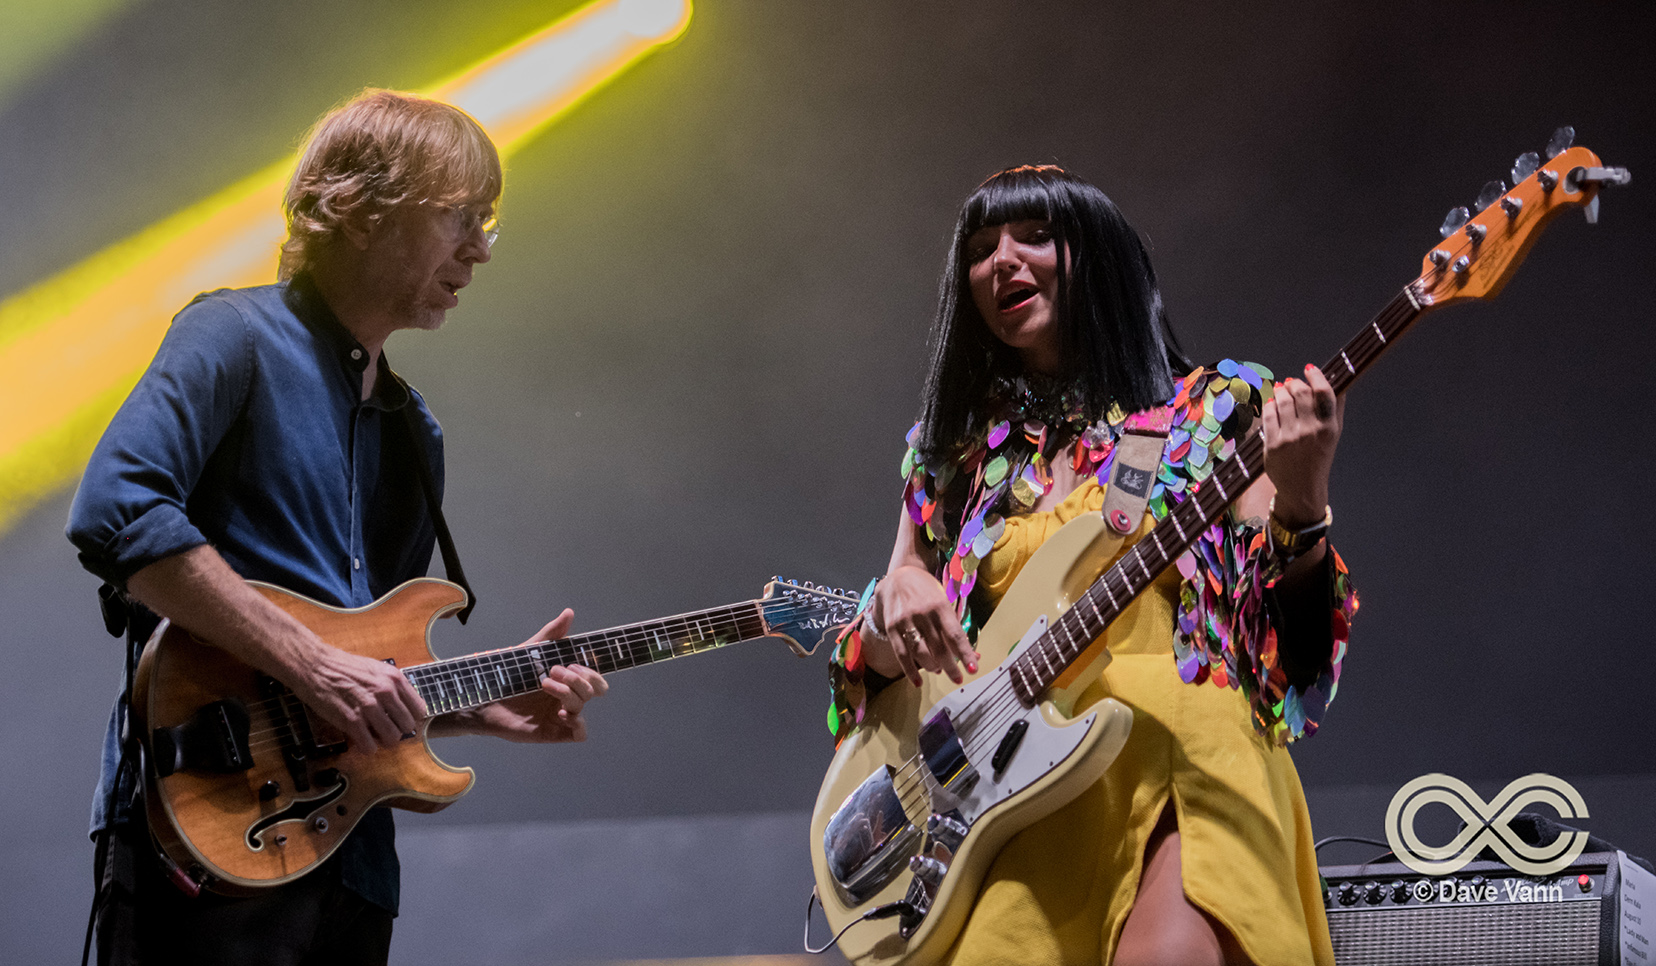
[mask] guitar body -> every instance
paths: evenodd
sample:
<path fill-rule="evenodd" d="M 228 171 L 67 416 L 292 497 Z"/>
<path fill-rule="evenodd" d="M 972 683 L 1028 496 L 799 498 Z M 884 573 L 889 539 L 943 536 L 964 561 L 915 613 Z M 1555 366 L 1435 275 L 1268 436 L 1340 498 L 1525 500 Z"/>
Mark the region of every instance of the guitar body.
<path fill-rule="evenodd" d="M 1110 660 L 1102 641 L 1096 642 L 1034 709 L 994 696 L 1006 689 L 1006 661 L 1018 644 L 1056 620 L 1104 569 L 1117 543 L 1096 511 L 1069 522 L 1033 555 L 977 638 L 981 669 L 958 688 L 944 676 L 928 674 L 919 689 L 898 681 L 870 700 L 862 723 L 837 751 L 819 791 L 811 823 L 812 865 L 828 923 L 836 933 L 876 907 L 906 899 L 923 902 L 930 911 L 916 922 L 907 915 L 875 919 L 852 927 L 838 940 L 841 953 L 860 966 L 932 962 L 943 955 L 961 931 L 993 858 L 1012 835 L 1062 807 L 1099 779 L 1119 753 L 1131 728 L 1132 711 L 1114 699 L 1104 699 L 1073 718 L 1073 699 Z M 949 711 L 958 747 L 977 774 L 970 788 L 950 787 L 944 778 L 960 764 L 936 769 L 913 760 L 947 760 L 949 753 L 922 755 L 926 725 L 940 709 Z M 934 887 L 907 871 L 910 857 L 921 854 L 941 860 L 947 871 Z M 930 814 L 947 813 L 968 830 L 958 843 L 925 832 Z M 1026 730 L 1002 769 L 990 763 L 1016 721 Z M 993 713 L 973 713 L 974 705 L 994 708 Z M 891 808 L 894 801 L 902 806 L 901 820 Z"/>
<path fill-rule="evenodd" d="M 382 804 L 426 812 L 438 811 L 468 792 L 474 781 L 473 770 L 448 767 L 429 750 L 422 721 L 419 738 L 371 753 L 352 751 L 314 715 L 304 722 L 297 701 L 272 696 L 271 680 L 224 652 L 165 622 L 144 650 L 135 684 L 133 716 L 150 760 L 146 772 L 146 797 L 151 829 L 165 855 L 218 893 L 241 894 L 294 880 L 331 856 L 369 808 Z M 267 584 L 252 583 L 261 594 L 334 646 L 359 655 L 392 662 L 404 669 L 434 661 L 428 642 L 431 623 L 463 607 L 466 592 L 447 581 L 424 578 L 405 583 L 369 606 L 350 610 L 331 607 Z M 238 705 L 246 712 L 245 747 L 230 750 L 231 763 L 218 754 L 217 768 L 179 767 L 163 775 L 175 745 L 225 747 L 218 741 Z"/>

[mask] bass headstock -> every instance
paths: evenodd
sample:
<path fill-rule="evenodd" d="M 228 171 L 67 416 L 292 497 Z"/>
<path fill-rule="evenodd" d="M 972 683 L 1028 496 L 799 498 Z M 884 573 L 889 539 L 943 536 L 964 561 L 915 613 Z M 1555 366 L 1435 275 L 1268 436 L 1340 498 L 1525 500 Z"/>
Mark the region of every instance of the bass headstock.
<path fill-rule="evenodd" d="M 808 581 L 792 581 L 776 576 L 766 587 L 760 605 L 767 635 L 782 638 L 799 657 L 810 656 L 821 643 L 838 637 L 838 630 L 854 618 L 859 602 L 858 595 L 839 589 L 817 585 Z"/>
<path fill-rule="evenodd" d="M 1491 298 L 1504 287 L 1547 223 L 1568 208 L 1584 208 L 1589 223 L 1597 220 L 1599 190 L 1603 184 L 1625 184 L 1631 179 L 1626 169 L 1605 167 L 1597 155 L 1584 147 L 1571 147 L 1573 128 L 1559 128 L 1548 146 L 1545 161 L 1533 151 L 1520 156 L 1510 172 L 1515 185 L 1508 191 L 1502 181 L 1488 182 L 1472 209 L 1453 208 L 1440 230 L 1445 240 L 1425 255 L 1420 276 L 1411 284 L 1411 293 L 1422 308 L 1437 307 L 1464 300 Z"/>

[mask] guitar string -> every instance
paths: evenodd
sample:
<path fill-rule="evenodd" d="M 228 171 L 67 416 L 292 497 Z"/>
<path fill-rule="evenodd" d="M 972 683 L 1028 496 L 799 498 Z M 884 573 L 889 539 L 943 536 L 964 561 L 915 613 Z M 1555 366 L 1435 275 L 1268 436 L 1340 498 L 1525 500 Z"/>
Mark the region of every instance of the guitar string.
<path fill-rule="evenodd" d="M 655 663 L 687 652 L 668 653 L 646 649 L 641 655 L 634 639 L 611 637 L 603 645 L 568 645 L 566 641 L 538 642 L 483 654 L 452 659 L 454 663 L 440 662 L 412 667 L 404 671 L 418 690 L 431 694 L 433 704 L 452 701 L 451 697 L 432 692 L 438 681 L 464 677 L 468 671 L 480 676 L 485 670 L 490 676 L 479 685 L 457 681 L 452 694 L 467 704 L 480 699 L 486 704 L 512 695 L 494 693 L 514 684 L 523 686 L 513 694 L 531 693 L 535 690 L 524 670 L 535 670 L 534 682 L 544 676 L 543 667 L 580 663 L 582 649 L 618 665 L 629 659 L 636 665 L 648 658 Z M 722 645 L 705 643 L 723 632 L 733 631 L 746 635 L 744 624 L 754 624 L 758 615 L 742 615 L 717 621 L 698 621 L 697 630 L 712 630 L 713 637 L 703 636 L 688 644 L 692 653 Z M 280 724 L 249 734 L 262 740 L 274 733 L 280 741 L 285 730 Z M 551 652 L 537 662 L 527 651 L 538 646 Z M 276 698 L 263 703 L 268 706 L 282 699 Z M 602 664 L 606 661 L 594 659 L 592 663 Z M 687 642 L 679 642 L 677 647 L 684 648 Z M 459 707 L 435 712 L 441 714 Z"/>
<path fill-rule="evenodd" d="M 516 654 L 490 653 L 495 656 L 486 662 L 475 662 L 468 666 L 421 665 L 408 669 L 413 684 L 440 709 L 427 717 L 532 692 L 536 689 L 525 670 L 534 671 L 533 679 L 537 684 L 550 662 L 536 660 L 525 651 Z M 688 644 L 691 650 L 672 653 L 651 650 L 641 655 L 636 647 L 629 647 L 623 655 L 619 640 L 596 651 L 608 660 L 618 665 L 631 658 L 633 666 L 646 662 L 642 658 L 651 658 L 651 663 L 724 645 L 706 642 L 711 638 L 703 637 Z M 272 734 L 278 743 L 289 736 L 287 727 L 274 723 L 269 727 L 250 733 L 250 743 L 267 748 Z M 702 622 L 716 633 L 732 626 L 743 639 L 751 639 L 740 622 L 722 621 L 715 628 L 711 622 Z M 579 647 L 557 648 L 563 664 L 579 663 Z M 436 689 L 436 684 L 445 677 L 452 680 L 457 676 L 461 678 L 452 689 L 452 695 Z M 473 682 L 464 682 L 463 677 L 469 671 L 474 672 Z M 265 711 L 281 698 L 264 701 Z M 416 673 L 434 668 L 441 674 Z M 459 658 L 455 662 L 465 665 L 471 658 Z M 486 670 L 489 677 L 477 680 Z M 513 694 L 503 693 L 512 688 Z M 682 641 L 679 648 L 688 646 Z"/>
<path fill-rule="evenodd" d="M 557 651 L 558 666 L 584 662 L 577 660 L 583 648 L 621 665 L 623 659 L 633 659 L 626 667 L 645 663 L 640 657 L 651 657 L 649 664 L 679 656 L 684 652 L 665 653 L 649 646 L 660 638 L 647 627 L 660 621 L 614 629 L 625 632 L 617 635 L 601 630 L 577 637 L 538 642 L 409 667 L 405 673 L 418 690 L 422 684 L 434 685 L 437 675 L 463 675 L 468 671 L 509 671 L 515 679 L 522 670 L 550 662 L 537 662 L 527 651 L 536 646 Z M 673 644 L 676 648 L 690 647 L 692 653 L 766 636 L 762 633 L 720 643 L 716 641 L 719 632 L 747 633 L 742 624 L 751 624 L 760 619 L 758 612 L 745 613 L 745 604 L 722 609 L 728 613 L 715 620 L 698 615 L 682 623 L 698 631 L 711 630 L 712 634 Z M 746 602 L 759 605 L 769 623 L 786 623 L 801 615 L 826 609 L 819 605 L 802 605 L 794 601 L 766 608 L 766 601 Z M 457 696 L 488 703 L 515 695 L 488 696 L 470 688 L 457 688 Z M 250 734 L 250 743 L 255 734 L 267 749 L 269 736 L 275 733 L 278 744 L 283 738 L 284 726 L 274 725 Z M 248 705 L 249 711 L 273 711 L 285 696 L 276 696 Z M 602 644 L 580 644 L 571 642 L 601 637 Z M 529 694 L 536 688 L 527 686 L 514 694 Z M 645 653 L 639 654 L 638 644 L 644 643 Z M 461 709 L 457 706 L 437 714 Z M 479 662 L 468 666 L 460 666 L 470 661 Z"/>

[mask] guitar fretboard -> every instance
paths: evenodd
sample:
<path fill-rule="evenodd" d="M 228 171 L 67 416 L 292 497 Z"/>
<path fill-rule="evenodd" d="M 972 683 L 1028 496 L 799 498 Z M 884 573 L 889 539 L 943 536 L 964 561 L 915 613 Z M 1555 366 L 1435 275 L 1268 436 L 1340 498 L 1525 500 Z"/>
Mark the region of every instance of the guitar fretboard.
<path fill-rule="evenodd" d="M 1016 693 L 1025 706 L 1033 706 L 1038 699 L 1132 601 L 1205 532 L 1215 526 L 1231 502 L 1238 497 L 1264 472 L 1264 445 L 1261 426 L 1249 426 L 1230 458 L 1218 464 L 1207 480 L 1191 487 L 1185 500 L 1172 506 L 1166 516 L 1083 593 L 1078 600 L 1010 664 L 1009 671 Z M 1336 393 L 1342 393 L 1424 312 L 1423 301 L 1416 295 L 1418 280 L 1407 287 L 1322 368 Z"/>
<path fill-rule="evenodd" d="M 404 673 L 422 696 L 431 715 L 470 709 L 537 690 L 542 677 L 553 667 L 580 664 L 603 673 L 677 658 L 767 634 L 761 600 L 588 633 L 559 640 L 537 642 L 411 667 Z"/>

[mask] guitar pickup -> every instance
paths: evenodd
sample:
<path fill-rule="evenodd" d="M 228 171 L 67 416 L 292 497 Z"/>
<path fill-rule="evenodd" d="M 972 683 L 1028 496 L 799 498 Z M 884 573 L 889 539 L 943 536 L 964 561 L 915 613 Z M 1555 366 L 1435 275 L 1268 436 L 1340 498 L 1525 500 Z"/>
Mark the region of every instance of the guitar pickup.
<path fill-rule="evenodd" d="M 249 743 L 250 719 L 245 705 L 238 699 L 232 698 L 203 705 L 190 720 L 175 726 L 154 729 L 151 734 L 150 752 L 156 775 L 164 778 L 180 770 L 194 770 L 221 773 L 232 773 L 249 769 L 253 763 Z"/>

